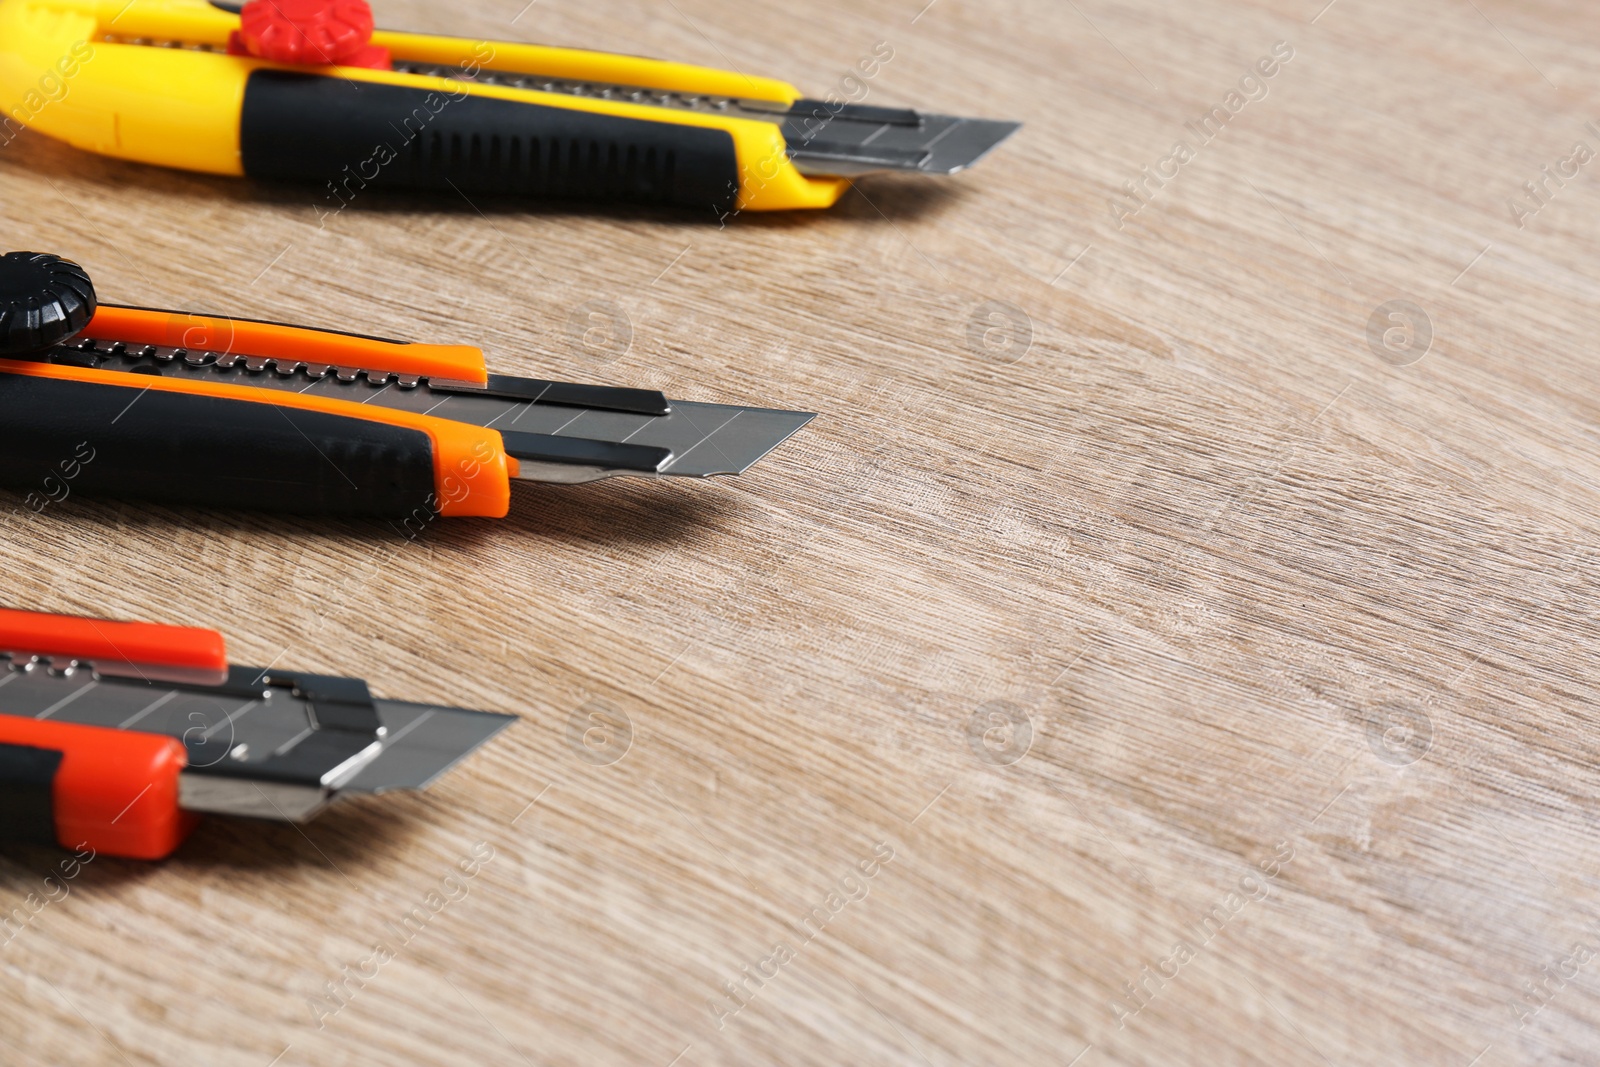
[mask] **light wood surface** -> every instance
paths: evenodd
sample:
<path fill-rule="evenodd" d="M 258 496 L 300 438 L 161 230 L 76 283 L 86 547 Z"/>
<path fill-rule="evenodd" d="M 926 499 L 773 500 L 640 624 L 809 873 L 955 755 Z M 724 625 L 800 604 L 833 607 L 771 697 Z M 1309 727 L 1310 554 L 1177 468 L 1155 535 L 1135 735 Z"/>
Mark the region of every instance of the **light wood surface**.
<path fill-rule="evenodd" d="M 1578 0 L 1156 2 L 1152 0 L 540 1 L 384 2 L 380 23 L 419 30 L 592 46 L 770 73 L 825 94 L 881 41 L 893 47 L 868 102 L 1026 121 L 1025 131 L 977 170 L 946 182 L 873 179 L 832 212 L 705 223 L 644 212 L 487 208 L 371 196 L 318 229 L 315 196 L 107 162 L 28 135 L 0 153 L 4 247 L 58 251 L 87 265 L 106 299 L 484 344 L 499 371 L 665 388 L 676 397 L 808 408 L 823 417 L 740 480 L 522 489 L 508 521 L 440 523 L 416 544 L 384 528 L 80 501 L 9 517 L 0 550 L 7 604 L 221 627 L 238 661 L 367 676 L 381 694 L 515 712 L 524 720 L 427 794 L 353 801 L 301 830 L 212 819 L 170 863 L 93 862 L 0 953 L 0 1046 L 5 1064 L 1061 1065 L 1593 1064 L 1600 1042 L 1600 879 L 1594 845 L 1600 716 L 1593 668 L 1600 555 L 1595 166 L 1548 190 L 1536 215 L 1522 187 L 1600 140 L 1600 13 Z M 608 361 L 571 342 L 568 317 L 590 299 L 624 309 L 633 344 Z M 1374 350 L 1367 322 L 1394 299 L 1425 310 L 1432 343 Z M 1213 139 L 1192 131 L 1280 41 L 1292 52 Z M 408 944 L 393 929 L 478 847 L 494 853 Z M 60 857 L 28 850 L 0 859 L 0 907 L 19 907 Z M 629 738 L 581 730 L 597 706 L 627 718 Z M 313 1007 L 331 980 L 354 992 L 336 1015 Z"/>

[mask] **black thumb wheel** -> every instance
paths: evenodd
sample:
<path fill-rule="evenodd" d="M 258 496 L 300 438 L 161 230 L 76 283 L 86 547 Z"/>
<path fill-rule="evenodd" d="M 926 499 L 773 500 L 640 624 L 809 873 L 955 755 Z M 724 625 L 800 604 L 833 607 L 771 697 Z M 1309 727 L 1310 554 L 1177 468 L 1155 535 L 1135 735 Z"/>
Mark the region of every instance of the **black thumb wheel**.
<path fill-rule="evenodd" d="M 0 256 L 0 356 L 23 355 L 40 351 L 68 340 L 87 326 L 98 305 L 93 286 L 88 274 L 76 264 L 50 254 L 26 252 L 11 252 Z"/>

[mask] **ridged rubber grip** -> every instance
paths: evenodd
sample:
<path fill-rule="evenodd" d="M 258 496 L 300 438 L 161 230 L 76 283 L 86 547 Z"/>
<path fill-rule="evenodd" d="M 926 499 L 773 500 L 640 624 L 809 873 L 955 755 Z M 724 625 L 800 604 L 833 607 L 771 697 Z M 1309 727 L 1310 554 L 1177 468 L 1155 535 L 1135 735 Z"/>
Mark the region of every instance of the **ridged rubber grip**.
<path fill-rule="evenodd" d="M 354 418 L 255 402 L 0 372 L 0 485 L 53 501 L 78 493 L 201 506 L 333 516 L 400 518 L 430 509 L 435 490 L 432 440 L 427 433 Z"/>
<path fill-rule="evenodd" d="M 369 186 L 466 193 L 593 199 L 677 206 L 724 215 L 733 208 L 738 190 L 737 158 L 732 136 L 720 129 L 620 117 L 568 108 L 367 82 L 356 83 L 337 77 L 262 69 L 249 77 L 241 117 L 241 154 L 245 174 L 256 178 L 312 181 L 331 189 L 329 203 L 341 208 Z"/>

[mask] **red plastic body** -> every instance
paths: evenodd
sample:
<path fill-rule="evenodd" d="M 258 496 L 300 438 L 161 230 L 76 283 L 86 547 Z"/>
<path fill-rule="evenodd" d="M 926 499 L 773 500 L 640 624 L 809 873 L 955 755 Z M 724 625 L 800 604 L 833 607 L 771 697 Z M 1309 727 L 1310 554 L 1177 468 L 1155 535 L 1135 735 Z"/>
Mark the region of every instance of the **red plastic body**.
<path fill-rule="evenodd" d="M 229 52 L 291 65 L 340 65 L 388 69 L 393 65 L 389 50 L 369 44 L 374 28 L 373 14 L 366 0 L 251 0 L 241 10 L 241 28 L 230 37 Z"/>
<path fill-rule="evenodd" d="M 119 673 L 200 684 L 219 684 L 226 679 L 228 667 L 224 637 L 216 631 L 145 623 L 114 622 L 0 608 L 0 650 L 93 661 L 97 667 Z"/>
<path fill-rule="evenodd" d="M 179 778 L 187 762 L 183 743 L 172 737 L 0 714 L 0 742 L 58 751 L 64 754 L 51 789 L 57 840 L 66 849 L 90 848 L 99 854 L 139 859 L 160 859 L 172 853 L 197 823 L 197 817 L 179 809 Z"/>

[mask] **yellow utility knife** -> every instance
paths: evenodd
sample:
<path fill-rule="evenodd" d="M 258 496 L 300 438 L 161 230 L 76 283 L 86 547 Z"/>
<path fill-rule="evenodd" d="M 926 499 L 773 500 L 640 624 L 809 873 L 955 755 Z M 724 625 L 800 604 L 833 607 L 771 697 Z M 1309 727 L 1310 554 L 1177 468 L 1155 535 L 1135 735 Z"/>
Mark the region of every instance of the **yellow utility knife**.
<path fill-rule="evenodd" d="M 1018 129 L 1017 123 L 958 118 L 828 99 L 811 101 L 783 82 L 697 66 L 590 51 L 374 30 L 366 0 L 255 0 L 242 6 L 204 0 L 0 0 L 0 146 L 28 126 L 83 149 L 128 160 L 210 173 L 317 183 L 333 212 L 370 186 L 448 193 L 591 199 L 678 206 L 725 218 L 739 211 L 830 207 L 854 177 L 880 169 L 946 175 L 970 166 Z M 862 73 L 873 74 L 884 59 L 881 47 Z"/>

